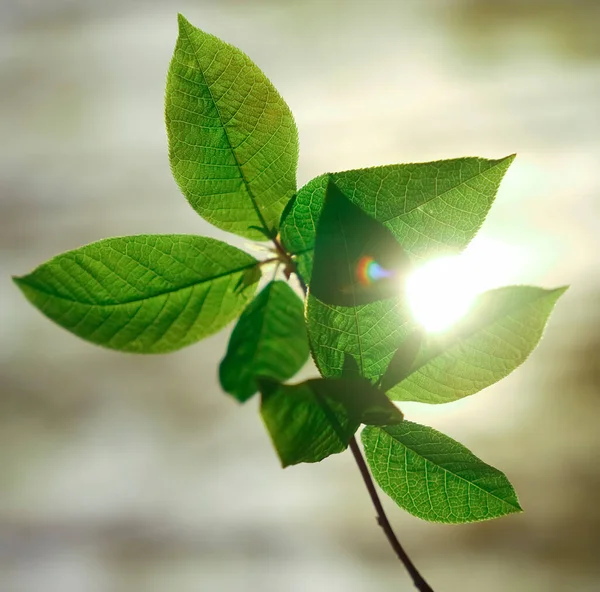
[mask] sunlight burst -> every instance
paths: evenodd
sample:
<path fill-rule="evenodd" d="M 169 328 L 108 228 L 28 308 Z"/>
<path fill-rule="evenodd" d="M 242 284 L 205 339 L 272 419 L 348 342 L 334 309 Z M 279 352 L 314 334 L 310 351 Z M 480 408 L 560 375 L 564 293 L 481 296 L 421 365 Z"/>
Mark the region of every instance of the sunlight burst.
<path fill-rule="evenodd" d="M 446 330 L 467 313 L 477 295 L 484 291 L 510 283 L 515 283 L 523 265 L 523 259 L 514 247 L 483 237 L 477 237 L 460 255 L 443 257 L 429 261 L 410 275 L 405 286 L 409 304 L 415 319 L 429 332 L 436 333 Z"/>

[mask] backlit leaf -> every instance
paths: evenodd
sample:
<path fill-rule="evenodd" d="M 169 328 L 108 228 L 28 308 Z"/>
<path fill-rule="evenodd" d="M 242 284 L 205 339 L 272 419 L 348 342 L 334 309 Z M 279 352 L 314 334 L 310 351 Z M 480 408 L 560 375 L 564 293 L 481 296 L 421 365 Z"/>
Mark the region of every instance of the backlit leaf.
<path fill-rule="evenodd" d="M 286 211 L 281 228 L 283 243 L 302 260 L 301 268 L 308 283 L 312 269 L 310 254 L 315 245 L 316 230 L 323 207 L 327 185 L 331 180 L 350 201 L 389 229 L 412 259 L 417 262 L 434 256 L 460 251 L 470 242 L 483 222 L 495 197 L 499 185 L 514 156 L 510 156 L 499 160 L 488 160 L 480 158 L 462 158 L 435 162 L 391 165 L 326 174 L 317 177 L 300 189 L 294 201 Z"/>
<path fill-rule="evenodd" d="M 168 74 L 165 109 L 171 167 L 175 178 L 185 196 L 196 211 L 215 226 L 251 239 L 261 240 L 276 233 L 282 211 L 295 191 L 295 179 L 298 156 L 298 136 L 293 117 L 287 105 L 263 73 L 242 51 L 194 27 L 180 14 L 179 21 L 179 35 Z"/>
<path fill-rule="evenodd" d="M 444 334 L 428 336 L 409 375 L 387 392 L 391 399 L 402 401 L 415 401 L 427 403 L 446 403 L 473 394 L 502 379 L 524 362 L 541 338 L 547 320 L 557 300 L 566 291 L 564 287 L 551 290 L 528 286 L 508 286 L 483 293 L 474 304 L 471 312 L 451 330 Z"/>
<path fill-rule="evenodd" d="M 293 465 L 302 462 L 317 462 L 332 454 L 343 452 L 361 422 L 392 424 L 402 421 L 402 414 L 381 391 L 372 386 L 368 381 L 359 379 L 353 380 L 340 379 L 336 380 L 314 379 L 295 385 L 284 385 L 270 379 L 258 378 L 261 395 L 261 414 L 283 466 Z"/>
<path fill-rule="evenodd" d="M 142 353 L 161 353 L 180 349 L 220 330 L 237 316 L 252 297 L 259 277 L 244 288 L 239 280 L 258 263 L 255 259 L 241 250 L 215 239 L 188 235 L 141 235 L 106 239 L 57 256 L 35 269 L 31 274 L 14 279 L 29 301 L 52 320 L 81 338 L 112 349 Z"/>
<path fill-rule="evenodd" d="M 503 473 L 480 460 L 461 444 L 432 428 L 408 421 L 382 428 L 367 426 L 361 434 L 366 456 L 374 478 L 382 489 L 401 507 L 413 515 L 428 521 L 448 523 L 464 523 L 486 520 L 522 511 L 513 487 Z"/>
<path fill-rule="evenodd" d="M 268 284 L 248 306 L 239 319 L 230 339 L 226 356 L 221 363 L 219 374 L 222 388 L 241 401 L 248 400 L 258 389 L 255 378 L 261 376 L 283 381 L 293 376 L 308 361 L 309 349 L 305 327 L 303 302 L 298 296 L 285 282 L 275 281 Z"/>

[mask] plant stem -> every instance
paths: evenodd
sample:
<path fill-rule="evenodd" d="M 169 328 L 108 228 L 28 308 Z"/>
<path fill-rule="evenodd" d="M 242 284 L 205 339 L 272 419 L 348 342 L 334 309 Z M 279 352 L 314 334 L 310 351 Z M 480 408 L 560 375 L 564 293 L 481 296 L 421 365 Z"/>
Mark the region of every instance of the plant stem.
<path fill-rule="evenodd" d="M 371 476 L 355 437 L 352 437 L 349 445 L 354 457 L 377 514 L 377 522 L 383 530 L 392 548 L 409 573 L 416 588 L 421 592 L 434 592 L 419 572 L 401 545 L 393 530 L 385 512 Z"/>
<path fill-rule="evenodd" d="M 363 457 L 355 437 L 353 436 L 349 444 L 351 450 L 371 499 L 377 515 L 377 522 L 383 530 L 392 548 L 409 573 L 413 581 L 415 587 L 421 592 L 435 592 L 421 575 L 400 543 L 393 530 L 383 507 L 367 465 Z M 291 266 L 302 287 L 305 297 L 307 294 L 307 286 L 304 280 L 298 271 L 294 262 L 278 240 L 273 237 L 273 242 L 277 250 L 282 256 L 287 265 Z"/>

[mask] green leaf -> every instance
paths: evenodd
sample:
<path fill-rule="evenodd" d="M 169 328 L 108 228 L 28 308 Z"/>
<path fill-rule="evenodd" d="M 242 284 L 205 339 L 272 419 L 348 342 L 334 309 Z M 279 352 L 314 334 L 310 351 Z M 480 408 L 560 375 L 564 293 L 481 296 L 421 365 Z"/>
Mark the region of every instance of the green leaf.
<path fill-rule="evenodd" d="M 318 223 L 314 254 L 314 265 L 310 293 L 326 305 L 355 306 L 398 295 L 402 280 L 411 269 L 410 261 L 395 237 L 385 226 L 375 220 L 354 204 L 330 181 L 327 187 L 324 206 Z"/>
<path fill-rule="evenodd" d="M 308 361 L 309 349 L 304 320 L 304 311 L 303 302 L 285 282 L 276 281 L 268 284 L 243 312 L 230 338 L 227 353 L 220 366 L 220 381 L 224 390 L 243 402 L 250 398 L 258 389 L 256 378 L 261 376 L 283 381 L 293 376 Z"/>
<path fill-rule="evenodd" d="M 165 109 L 171 167 L 175 178 L 186 198 L 200 215 L 219 228 L 252 239 L 261 240 L 276 233 L 282 211 L 295 192 L 295 179 L 298 156 L 298 135 L 294 120 L 289 108 L 263 73 L 242 51 L 196 28 L 179 15 L 179 35 L 168 74 Z"/>
<path fill-rule="evenodd" d="M 258 378 L 261 395 L 261 414 L 282 463 L 283 467 L 304 462 L 318 462 L 330 455 L 343 452 L 362 421 L 381 425 L 401 422 L 403 417 L 401 413 L 382 392 L 363 379 L 347 380 L 312 379 L 296 385 L 284 385 L 270 379 Z"/>
<path fill-rule="evenodd" d="M 410 333 L 417 327 L 411 318 L 405 301 L 400 298 L 392 298 L 354 307 L 333 306 L 324 304 L 309 294 L 306 311 L 308 332 L 314 361 L 322 375 L 326 377 L 340 377 L 343 373 L 345 355 L 352 355 L 358 364 L 360 375 L 371 380 L 378 380 L 385 371 L 394 353 Z"/>
<path fill-rule="evenodd" d="M 461 444 L 432 428 L 407 421 L 397 425 L 380 428 L 367 426 L 362 433 L 365 454 L 373 475 L 380 487 L 401 507 L 412 514 L 427 521 L 449 523 L 463 523 L 487 520 L 522 511 L 513 487 L 503 473 L 480 460 Z"/>
<path fill-rule="evenodd" d="M 141 235 L 106 239 L 57 256 L 37 268 L 29 275 L 14 279 L 26 297 L 50 319 L 81 338 L 112 349 L 141 353 L 162 353 L 182 348 L 218 331 L 235 318 L 253 296 L 257 280 L 245 288 L 236 289 L 236 285 L 248 270 L 257 266 L 257 260 L 242 251 L 216 239 L 186 235 Z"/>
<path fill-rule="evenodd" d="M 319 176 L 300 189 L 295 199 L 286 212 L 281 228 L 282 239 L 288 250 L 301 256 L 304 279 L 309 283 L 312 268 L 310 254 L 315 245 L 316 228 L 323 208 L 327 186 L 330 180 L 356 205 L 389 229 L 412 259 L 417 261 L 463 249 L 475 235 L 486 217 L 500 183 L 515 155 L 498 160 L 488 160 L 480 158 L 462 158 L 437 162 L 393 165 L 326 174 Z"/>
<path fill-rule="evenodd" d="M 283 467 L 305 462 L 307 463 L 318 462 L 331 455 L 344 451 L 361 423 L 350 418 L 341 405 L 324 400 L 306 383 L 295 385 L 282 385 L 270 380 L 266 381 L 258 380 L 261 393 L 261 415 Z"/>
<path fill-rule="evenodd" d="M 503 378 L 524 362 L 541 338 L 547 320 L 557 300 L 566 291 L 565 287 L 549 290 L 527 286 L 510 286 L 483 293 L 474 304 L 470 313 L 448 333 L 437 336 L 430 336 L 422 347 L 411 374 L 387 392 L 389 397 L 395 400 L 438 404 L 450 402 L 478 392 Z"/>

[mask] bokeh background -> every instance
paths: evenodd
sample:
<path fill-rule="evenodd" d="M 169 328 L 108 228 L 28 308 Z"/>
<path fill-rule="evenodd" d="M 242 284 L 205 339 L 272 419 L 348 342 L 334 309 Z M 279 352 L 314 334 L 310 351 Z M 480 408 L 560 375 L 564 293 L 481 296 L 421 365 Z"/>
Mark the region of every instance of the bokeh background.
<path fill-rule="evenodd" d="M 404 406 L 408 417 L 443 430 L 507 473 L 518 490 L 525 513 L 482 524 L 447 526 L 424 523 L 385 502 L 399 536 L 436 591 L 596 591 L 600 589 L 600 309 L 600 174 L 600 3 L 596 0 L 281 1 L 271 0 L 0 0 L 0 590 L 5 592 L 378 591 L 412 590 L 410 581 L 376 525 L 372 508 L 349 453 L 319 464 L 281 470 L 252 401 L 241 407 L 219 390 L 216 373 L 230 330 L 175 354 L 151 357 L 118 354 L 87 344 L 51 324 L 23 299 L 10 280 L 58 253 L 107 236 L 142 233 L 190 232 L 227 238 L 194 214 L 170 177 L 163 117 L 165 76 L 177 33 L 175 13 L 180 10 L 191 22 L 244 49 L 272 79 L 295 113 L 301 137 L 300 184 L 327 170 L 475 155 L 495 158 L 518 152 L 482 233 L 515 249 L 515 281 L 547 286 L 572 285 L 554 313 L 541 344 L 525 365 L 499 384 L 471 398 L 444 407 Z"/>

